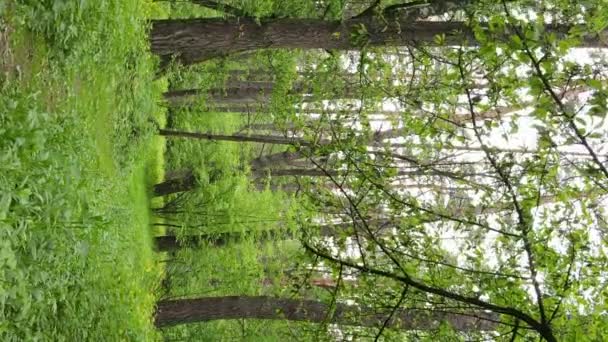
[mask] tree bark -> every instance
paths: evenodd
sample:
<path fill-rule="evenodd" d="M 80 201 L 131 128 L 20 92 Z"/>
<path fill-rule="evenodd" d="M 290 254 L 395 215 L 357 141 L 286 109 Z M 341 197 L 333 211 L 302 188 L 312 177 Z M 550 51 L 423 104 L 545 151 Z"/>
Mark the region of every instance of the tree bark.
<path fill-rule="evenodd" d="M 164 182 L 154 185 L 153 192 L 154 196 L 164 196 L 193 189 L 196 185 L 196 178 L 192 172 L 190 172 L 185 175 L 179 178 L 165 180 Z"/>
<path fill-rule="evenodd" d="M 253 104 L 260 102 L 268 102 L 274 86 L 273 82 L 249 81 L 229 81 L 225 88 L 215 88 L 207 90 L 201 89 L 188 89 L 172 90 L 168 91 L 163 94 L 165 100 L 172 106 L 186 106 L 195 102 L 201 97 L 204 96 L 207 103 L 211 105 L 224 106 L 235 106 Z"/>
<path fill-rule="evenodd" d="M 214 247 L 221 247 L 233 242 L 241 241 L 248 236 L 252 232 L 226 232 L 228 233 L 210 234 L 200 234 L 184 236 L 180 239 L 173 235 L 159 236 L 155 237 L 156 248 L 158 252 L 170 252 L 189 247 L 197 247 L 203 241 Z M 318 231 L 319 235 L 327 237 L 338 237 L 342 236 L 346 233 L 350 234 L 354 229 L 360 234 L 367 234 L 366 230 L 361 223 L 344 222 L 338 223 L 330 223 L 316 226 L 313 230 Z M 261 241 L 292 239 L 296 237 L 288 231 L 282 231 L 269 230 L 260 233 L 256 240 Z M 383 233 L 388 232 L 396 226 L 385 219 L 371 219 L 366 221 L 370 230 L 376 233 Z"/>
<path fill-rule="evenodd" d="M 185 89 L 168 91 L 163 94 L 164 98 L 170 106 L 177 107 L 189 106 L 197 102 L 199 98 L 204 97 L 208 105 L 218 107 L 225 107 L 261 104 L 269 104 L 274 87 L 273 82 L 251 81 L 232 81 L 227 84 L 225 88 L 215 88 L 207 90 L 201 89 Z M 303 84 L 295 84 L 285 95 L 294 95 L 301 96 L 302 101 L 316 101 L 327 100 L 348 99 L 357 98 L 357 89 L 354 87 L 345 87 L 340 93 L 312 94 L 313 89 Z"/>
<path fill-rule="evenodd" d="M 365 25 L 369 34 L 367 44 L 372 45 L 407 45 L 415 41 L 433 42 L 436 34 L 444 33 L 449 44 L 460 45 L 462 40 L 452 32 L 465 28 L 463 23 L 429 22 L 402 22 L 401 33 L 396 25 L 387 25 L 371 16 L 344 21 L 343 22 L 301 18 L 301 19 L 286 18 L 265 20 L 258 24 L 253 18 L 224 19 L 220 18 L 153 20 L 150 38 L 152 52 L 160 56 L 164 64 L 174 56 L 181 64 L 188 65 L 215 58 L 252 50 L 269 48 L 308 49 L 356 49 L 361 46 L 353 42 L 351 36 L 360 30 L 361 25 Z"/>
<path fill-rule="evenodd" d="M 300 150 L 296 151 L 290 151 L 280 152 L 272 154 L 266 155 L 261 156 L 252 160 L 251 165 L 252 170 L 259 170 L 266 169 L 272 167 L 288 165 L 292 161 L 305 157 L 306 153 L 306 150 Z"/>
<path fill-rule="evenodd" d="M 264 177 L 268 173 L 273 177 L 296 176 L 321 177 L 326 177 L 339 175 L 339 170 L 323 170 L 316 168 L 292 168 L 288 169 L 256 169 L 252 170 L 255 178 Z M 412 176 L 429 175 L 433 174 L 433 171 L 426 171 L 420 170 L 412 171 L 398 170 L 394 176 Z"/>
<path fill-rule="evenodd" d="M 158 302 L 155 317 L 155 326 L 163 327 L 189 323 L 210 321 L 224 319 L 261 319 L 301 321 L 368 327 L 382 327 L 387 319 L 389 312 L 375 313 L 375 309 L 338 303 L 335 306 L 335 310 L 331 311 L 328 305 L 318 301 L 287 299 L 263 296 L 228 296 L 224 297 L 211 297 L 190 299 L 164 300 Z M 396 312 L 386 324 L 389 328 L 408 330 L 430 330 L 438 328 L 441 322 L 447 322 L 455 329 L 461 331 L 490 331 L 496 328 L 497 315 L 480 311 L 468 312 L 464 314 L 411 309 L 401 309 Z"/>
<path fill-rule="evenodd" d="M 178 137 L 208 140 L 224 141 L 243 142 L 254 142 L 274 144 L 291 145 L 298 144 L 296 145 L 307 146 L 313 145 L 309 141 L 299 138 L 292 138 L 276 136 L 256 135 L 242 135 L 238 134 L 228 135 L 215 134 L 211 133 L 193 132 L 175 130 L 159 129 L 159 135 L 169 137 Z"/>
<path fill-rule="evenodd" d="M 168 235 L 155 237 L 156 248 L 158 252 L 170 252 L 185 248 L 192 246 L 196 247 L 201 241 L 205 241 L 210 245 L 216 247 L 221 247 L 226 245 L 232 241 L 237 241 L 243 238 L 243 233 L 222 233 L 218 234 L 206 234 L 186 236 L 182 239 L 178 239 L 176 236 Z"/>
<path fill-rule="evenodd" d="M 180 64 L 189 65 L 214 58 L 247 51 L 270 48 L 305 49 L 326 49 L 355 50 L 364 46 L 401 46 L 421 43 L 436 44 L 435 37 L 443 34 L 445 44 L 454 46 L 475 45 L 475 38 L 473 33 L 464 22 L 414 21 L 406 15 L 389 22 L 383 21 L 371 14 L 343 21 L 327 21 L 319 19 L 297 18 L 264 19 L 258 22 L 253 18 L 245 17 L 228 19 L 218 18 L 153 20 L 150 38 L 152 52 L 160 56 L 163 63 L 167 63 L 174 56 Z M 581 46 L 596 47 L 605 45 L 598 36 L 588 36 L 582 41 Z M 560 25 L 547 25 L 546 30 L 563 37 L 572 27 Z M 364 42 L 356 42 L 352 37 L 365 35 Z M 361 33 L 362 24 L 365 28 L 366 33 Z"/>

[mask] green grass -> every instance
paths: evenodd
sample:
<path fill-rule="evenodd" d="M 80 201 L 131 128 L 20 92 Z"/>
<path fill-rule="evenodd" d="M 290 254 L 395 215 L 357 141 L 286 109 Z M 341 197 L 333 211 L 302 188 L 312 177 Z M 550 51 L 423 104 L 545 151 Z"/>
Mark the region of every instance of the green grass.
<path fill-rule="evenodd" d="M 152 323 L 156 289 L 161 271 L 156 262 L 149 225 L 149 203 L 148 186 L 162 178 L 164 140 L 154 138 L 155 122 L 163 123 L 163 112 L 155 105 L 164 85 L 154 81 L 155 64 L 147 49 L 145 17 L 151 8 L 147 1 L 115 1 L 86 2 L 20 1 L 12 5 L 0 4 L 0 55 L 0 287 L 0 339 L 4 341 L 95 341 L 156 340 L 158 336 Z"/>

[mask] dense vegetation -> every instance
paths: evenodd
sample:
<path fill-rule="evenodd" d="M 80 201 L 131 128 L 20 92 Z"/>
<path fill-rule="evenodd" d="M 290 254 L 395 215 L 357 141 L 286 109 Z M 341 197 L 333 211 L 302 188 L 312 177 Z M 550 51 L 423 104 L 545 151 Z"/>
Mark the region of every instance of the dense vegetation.
<path fill-rule="evenodd" d="M 149 221 L 148 186 L 162 178 L 162 141 L 154 137 L 155 121 L 163 119 L 162 110 L 156 105 L 162 85 L 155 81 L 155 62 L 148 52 L 145 19 L 151 8 L 145 1 L 60 2 L 50 1 L 3 2 L 0 6 L 1 53 L 0 138 L 1 154 L 0 187 L 2 191 L 0 226 L 1 253 L 0 262 L 0 336 L 5 341 L 46 340 L 148 340 L 157 337 L 151 318 L 160 271 L 153 252 Z"/>

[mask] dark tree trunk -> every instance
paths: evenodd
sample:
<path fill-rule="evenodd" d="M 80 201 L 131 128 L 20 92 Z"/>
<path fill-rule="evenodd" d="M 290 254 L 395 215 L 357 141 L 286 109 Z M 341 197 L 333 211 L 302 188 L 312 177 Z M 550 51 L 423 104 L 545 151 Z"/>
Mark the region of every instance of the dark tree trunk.
<path fill-rule="evenodd" d="M 337 303 L 334 311 L 330 310 L 329 306 L 319 301 L 287 299 L 262 296 L 225 296 L 190 299 L 166 300 L 158 301 L 155 318 L 155 325 L 159 327 L 172 326 L 182 324 L 227 319 L 261 319 L 301 321 L 320 323 L 324 322 L 343 325 L 369 327 L 381 327 L 387 319 L 390 309 L 385 312 L 377 313 L 375 309 Z M 488 331 L 496 329 L 497 315 L 479 311 L 462 314 L 442 312 L 431 312 L 426 310 L 404 309 L 396 312 L 392 318 L 386 323 L 389 328 L 408 330 L 428 330 L 437 329 L 442 322 L 448 322 L 454 329 L 462 331 Z"/>
<path fill-rule="evenodd" d="M 180 192 L 192 190 L 196 185 L 196 178 L 192 172 L 190 172 L 185 175 L 179 178 L 165 180 L 164 182 L 154 185 L 153 192 L 154 196 L 164 196 Z"/>
<path fill-rule="evenodd" d="M 221 247 L 231 243 L 241 241 L 249 236 L 251 232 L 227 232 L 229 233 L 209 234 L 201 234 L 184 236 L 180 239 L 173 235 L 158 236 L 154 238 L 156 246 L 157 252 L 172 252 L 184 248 L 192 247 L 197 248 L 203 240 L 209 245 L 215 247 Z M 329 237 L 338 237 L 351 234 L 355 230 L 360 234 L 364 235 L 368 233 L 361 223 L 354 224 L 353 222 L 342 222 L 320 225 L 311 229 L 311 232 L 315 232 L 322 236 Z M 383 234 L 390 231 L 395 225 L 384 219 L 368 219 L 366 223 L 371 232 Z M 294 235 L 288 231 L 282 231 L 269 230 L 260 233 L 256 240 L 261 242 L 273 240 L 288 239 L 293 239 Z"/>
<path fill-rule="evenodd" d="M 271 48 L 304 49 L 334 49 L 347 50 L 360 48 L 364 42 L 355 42 L 354 36 L 360 35 L 361 25 L 366 27 L 365 46 L 400 46 L 421 43 L 434 44 L 436 35 L 444 35 L 446 45 L 470 45 L 475 43 L 474 35 L 464 22 L 414 21 L 406 16 L 397 20 L 383 21 L 371 14 L 344 21 L 325 21 L 320 19 L 292 18 L 266 19 L 258 23 L 255 19 L 246 17 L 230 19 L 216 18 L 194 19 L 173 19 L 153 21 L 150 39 L 152 52 L 160 56 L 164 64 L 174 56 L 181 63 L 185 65 L 193 64 L 213 58 L 251 50 Z M 604 46 L 599 37 L 589 37 L 582 42 L 582 46 Z M 569 31 L 570 27 L 552 25 L 548 25 L 546 29 L 559 35 Z"/>
<path fill-rule="evenodd" d="M 466 29 L 463 23 L 431 22 L 402 22 L 400 28 L 393 24 L 388 26 L 383 22 L 376 20 L 372 15 L 361 18 L 348 20 L 341 23 L 337 21 L 326 21 L 318 19 L 298 19 L 286 18 L 265 20 L 258 24 L 253 18 L 224 19 L 220 18 L 192 19 L 174 19 L 153 21 L 150 39 L 152 52 L 158 55 L 166 62 L 174 55 L 181 64 L 188 65 L 214 58 L 252 50 L 269 48 L 332 49 L 357 49 L 361 45 L 353 42 L 352 35 L 356 35 L 361 26 L 365 25 L 369 34 L 367 44 L 372 46 L 385 45 L 406 45 L 415 42 L 433 42 L 436 34 L 446 34 L 446 40 L 453 45 L 461 45 L 461 37 L 452 32 Z"/>

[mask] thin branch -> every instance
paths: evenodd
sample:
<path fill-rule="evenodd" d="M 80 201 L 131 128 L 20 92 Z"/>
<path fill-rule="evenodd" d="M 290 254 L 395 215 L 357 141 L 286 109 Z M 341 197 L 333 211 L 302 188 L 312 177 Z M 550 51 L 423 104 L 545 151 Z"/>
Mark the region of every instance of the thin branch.
<path fill-rule="evenodd" d="M 515 342 L 518 335 L 519 325 L 519 320 L 516 320 L 515 325 L 511 332 L 512 336 L 510 340 L 510 342 Z"/>
<path fill-rule="evenodd" d="M 541 69 L 540 62 L 535 56 L 528 44 L 527 39 L 517 26 L 513 25 L 513 29 L 521 41 L 526 55 L 527 55 L 530 60 L 536 75 L 541 81 L 543 85 L 544 91 L 548 94 L 558 107 L 563 116 L 566 118 L 568 124 L 578 139 L 580 143 L 588 152 L 592 159 L 606 179 L 608 179 L 608 170 L 604 164 L 600 160 L 597 154 L 590 145 L 586 138 L 574 120 L 574 116 L 568 113 L 565 105 L 560 97 L 551 86 L 546 75 Z M 512 19 L 511 15 L 504 0 L 502 2 L 505 13 L 508 17 Z M 602 185 L 602 189 L 608 192 L 608 188 Z"/>
<path fill-rule="evenodd" d="M 393 16 L 398 10 L 402 10 L 403 9 L 409 12 L 411 10 L 417 9 L 425 7 L 431 6 L 431 4 L 425 0 L 419 0 L 415 1 L 403 3 L 391 5 L 384 8 L 383 13 L 386 16 Z"/>
<path fill-rule="evenodd" d="M 511 316 L 525 322 L 535 330 L 539 331 L 543 328 L 540 322 L 527 314 L 514 308 L 502 306 L 490 303 L 474 297 L 470 297 L 451 292 L 441 288 L 436 288 L 417 281 L 411 278 L 408 274 L 400 275 L 348 261 L 336 258 L 326 253 L 324 253 L 310 246 L 306 241 L 302 241 L 304 248 L 316 256 L 334 263 L 339 264 L 356 269 L 361 272 L 375 275 L 391 279 L 406 284 L 423 292 L 436 295 L 463 303 L 469 304 L 477 307 L 491 311 L 497 314 L 503 314 Z M 487 314 L 486 317 L 479 317 L 484 320 L 491 319 L 496 319 L 496 317 L 491 317 Z"/>
<path fill-rule="evenodd" d="M 570 278 L 571 278 L 576 255 L 574 251 L 572 251 L 569 265 L 566 274 L 564 282 L 563 289 L 564 292 L 568 290 L 570 288 L 571 284 Z M 550 317 L 548 321 L 550 323 L 557 315 L 565 297 L 565 295 L 561 295 L 559 300 Z"/>
<path fill-rule="evenodd" d="M 380 5 L 381 1 L 382 0 L 375 0 L 370 6 L 363 11 L 357 15 L 351 18 L 351 19 L 355 19 L 362 18 L 367 16 L 371 16 L 379 5 Z"/>
<path fill-rule="evenodd" d="M 541 323 L 539 333 L 549 340 L 554 339 L 552 331 L 548 325 L 545 310 L 542 291 L 537 276 L 537 270 L 530 240 L 528 236 L 532 223 L 527 221 L 527 217 L 519 201 L 514 187 L 508 176 L 503 168 L 499 166 L 497 161 L 491 153 L 487 146 L 483 141 L 479 127 L 476 118 L 476 112 L 474 108 L 474 102 L 472 98 L 470 89 L 465 86 L 464 88 L 468 101 L 470 114 L 472 119 L 474 134 L 483 150 L 486 157 L 501 179 L 508 191 L 514 206 L 518 219 L 518 225 L 526 254 L 530 273 L 539 308 L 541 319 Z M 462 81 L 466 80 L 462 63 L 462 49 L 460 50 L 458 67 Z"/>
<path fill-rule="evenodd" d="M 409 289 L 409 285 L 404 286 L 404 287 L 400 297 L 398 301 L 393 307 L 390 313 L 386 319 L 378 332 L 375 337 L 374 341 L 377 342 L 384 331 L 390 322 L 390 321 L 403 302 Z M 339 269 L 342 269 L 342 265 L 341 268 Z"/>
<path fill-rule="evenodd" d="M 477 221 L 466 219 L 462 219 L 449 215 L 440 213 L 424 207 L 418 206 L 398 197 L 387 189 L 381 184 L 379 184 L 370 179 L 356 164 L 353 164 L 355 168 L 357 168 L 360 173 L 365 176 L 365 180 L 369 182 L 373 185 L 379 190 L 386 194 L 389 198 L 398 203 L 410 208 L 421 211 L 433 216 L 451 221 L 462 224 L 477 226 L 481 228 L 508 236 L 516 238 L 520 238 L 521 236 L 517 234 L 510 233 L 503 230 L 493 228 L 487 225 Z"/>

